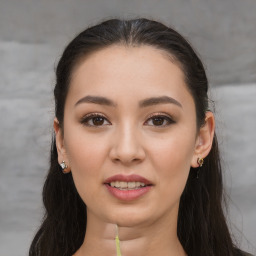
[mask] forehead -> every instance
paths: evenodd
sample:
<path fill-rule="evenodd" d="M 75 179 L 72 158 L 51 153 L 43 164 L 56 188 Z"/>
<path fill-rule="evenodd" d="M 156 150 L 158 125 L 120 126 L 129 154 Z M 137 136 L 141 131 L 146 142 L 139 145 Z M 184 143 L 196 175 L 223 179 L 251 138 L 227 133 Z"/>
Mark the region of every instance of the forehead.
<path fill-rule="evenodd" d="M 146 56 L 153 58 L 156 57 L 166 58 L 165 59 L 174 63 L 175 61 L 175 56 L 174 56 L 165 50 L 153 46 L 147 45 L 127 45 L 120 43 L 119 44 L 115 44 L 101 48 L 90 53 L 85 55 L 84 60 L 82 57 L 80 65 L 83 61 L 101 58 L 107 58 L 106 61 L 109 61 L 108 57 L 111 57 L 111 60 L 115 61 L 115 57 L 119 57 L 121 56 L 126 58 L 130 57 L 134 57 L 146 59 Z"/>
<path fill-rule="evenodd" d="M 113 45 L 97 51 L 82 59 L 74 70 L 71 78 L 70 89 L 72 93 L 79 97 L 87 92 L 89 94 L 107 94 L 111 91 L 114 95 L 119 90 L 123 93 L 135 93 L 133 92 L 148 94 L 149 98 L 153 94 L 165 94 L 171 91 L 175 94 L 188 94 L 187 85 L 185 84 L 184 73 L 175 59 L 165 51 L 149 46 L 133 46 Z"/>
<path fill-rule="evenodd" d="M 95 68 L 103 74 L 107 73 L 111 68 L 111 73 L 113 73 L 123 68 L 123 69 L 127 71 L 131 69 L 141 71 L 147 71 L 153 74 L 160 71 L 156 68 L 161 66 L 161 70 L 165 66 L 166 70 L 172 65 L 172 70 L 177 69 L 175 71 L 180 74 L 180 78 L 184 79 L 184 75 L 182 70 L 181 65 L 171 54 L 164 50 L 158 49 L 152 46 L 144 45 L 138 46 L 112 45 L 96 51 L 89 54 L 79 60 L 75 66 L 72 74 L 71 79 L 77 78 L 77 76 L 81 75 L 81 71 L 84 75 L 86 70 L 86 73 L 95 74 L 90 72 L 95 70 Z"/>

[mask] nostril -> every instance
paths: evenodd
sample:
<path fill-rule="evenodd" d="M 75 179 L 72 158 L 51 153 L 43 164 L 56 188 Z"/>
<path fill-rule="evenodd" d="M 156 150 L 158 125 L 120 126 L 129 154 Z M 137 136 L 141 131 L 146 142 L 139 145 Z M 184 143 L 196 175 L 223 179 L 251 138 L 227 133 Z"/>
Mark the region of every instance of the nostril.
<path fill-rule="evenodd" d="M 125 164 L 138 163 L 144 159 L 145 157 L 145 152 L 138 140 L 129 136 L 129 140 L 126 138 L 122 137 L 119 141 L 112 145 L 112 147 L 109 153 L 110 158 L 116 163 L 120 162 Z"/>

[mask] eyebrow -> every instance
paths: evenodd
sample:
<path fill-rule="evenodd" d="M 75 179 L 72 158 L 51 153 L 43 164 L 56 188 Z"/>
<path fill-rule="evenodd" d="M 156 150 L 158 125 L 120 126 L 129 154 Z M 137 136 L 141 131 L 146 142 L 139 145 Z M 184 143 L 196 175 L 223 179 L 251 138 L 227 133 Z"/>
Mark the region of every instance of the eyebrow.
<path fill-rule="evenodd" d="M 160 104 L 174 104 L 182 108 L 182 104 L 173 98 L 168 96 L 162 96 L 158 97 L 153 97 L 145 99 L 139 102 L 139 107 L 144 108 L 142 107 L 147 107 Z M 116 107 L 118 105 L 111 100 L 107 98 L 99 96 L 93 96 L 89 95 L 87 96 L 86 96 L 77 101 L 78 102 L 74 105 L 76 106 L 82 103 L 90 103 L 108 106 Z"/>
<path fill-rule="evenodd" d="M 117 105 L 114 102 L 109 99 L 105 98 L 106 97 L 97 96 L 93 96 L 87 95 L 89 96 L 86 96 L 77 101 L 78 102 L 74 105 L 76 106 L 82 103 L 92 103 L 102 105 L 111 106 L 115 107 Z"/>
<path fill-rule="evenodd" d="M 173 98 L 168 96 L 162 96 L 158 97 L 154 97 L 150 98 L 140 101 L 139 106 L 142 107 L 146 107 L 154 105 L 163 104 L 174 104 L 182 108 L 182 104 Z"/>

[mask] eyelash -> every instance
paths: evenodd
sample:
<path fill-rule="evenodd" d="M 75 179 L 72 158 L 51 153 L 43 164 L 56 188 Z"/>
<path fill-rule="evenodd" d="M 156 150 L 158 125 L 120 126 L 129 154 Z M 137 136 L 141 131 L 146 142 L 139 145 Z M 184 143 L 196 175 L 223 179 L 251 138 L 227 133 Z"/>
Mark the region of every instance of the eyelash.
<path fill-rule="evenodd" d="M 161 113 L 155 113 L 151 115 L 150 115 L 145 123 L 147 123 L 149 119 L 150 120 L 152 121 L 154 117 L 155 118 L 160 118 L 167 122 L 165 125 L 152 125 L 150 126 L 155 126 L 161 128 L 161 127 L 165 127 L 175 123 L 175 122 L 172 117 L 171 117 L 168 115 Z"/>
<path fill-rule="evenodd" d="M 90 127 L 97 127 L 104 126 L 104 122 L 107 120 L 108 124 L 105 124 L 106 125 L 111 125 L 111 124 L 104 115 L 97 113 L 92 113 L 83 117 L 80 122 L 84 125 Z M 149 119 L 151 122 L 154 118 L 158 118 L 162 119 L 167 122 L 166 124 L 162 125 L 149 125 L 152 126 L 159 127 L 159 128 L 168 126 L 171 124 L 175 123 L 175 122 L 169 115 L 165 115 L 161 113 L 156 113 L 151 115 L 150 115 L 144 124 L 149 122 Z M 93 118 L 97 118 L 98 117 L 103 119 L 103 124 L 101 125 L 99 125 L 89 124 L 90 121 L 93 121 Z"/>

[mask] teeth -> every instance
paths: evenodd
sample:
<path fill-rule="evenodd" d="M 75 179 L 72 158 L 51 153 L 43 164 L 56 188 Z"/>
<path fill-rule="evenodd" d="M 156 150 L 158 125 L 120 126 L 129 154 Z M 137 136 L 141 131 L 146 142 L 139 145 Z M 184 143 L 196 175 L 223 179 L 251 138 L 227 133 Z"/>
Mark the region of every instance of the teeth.
<path fill-rule="evenodd" d="M 119 181 L 115 181 L 110 183 L 110 186 L 113 187 L 117 188 L 121 190 L 127 190 L 138 189 L 145 186 L 145 184 L 141 182 L 134 182 L 136 181 L 130 182 Z"/>
<path fill-rule="evenodd" d="M 136 187 L 136 182 L 131 182 L 127 183 L 129 189 L 132 189 Z"/>

